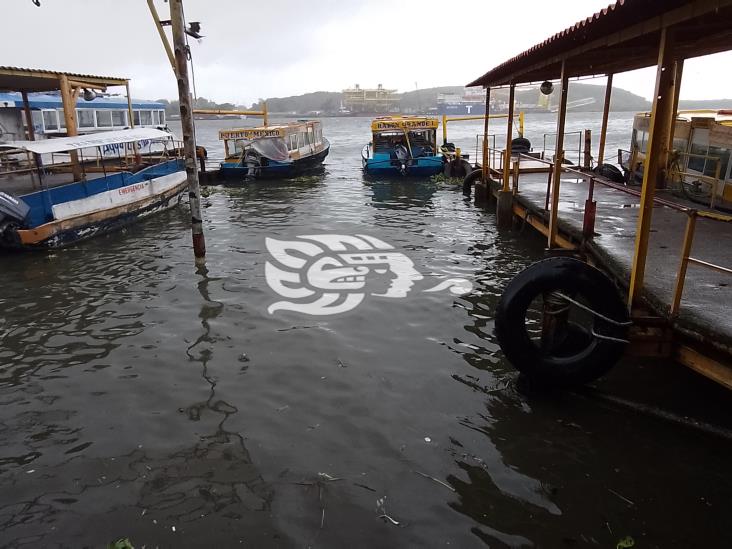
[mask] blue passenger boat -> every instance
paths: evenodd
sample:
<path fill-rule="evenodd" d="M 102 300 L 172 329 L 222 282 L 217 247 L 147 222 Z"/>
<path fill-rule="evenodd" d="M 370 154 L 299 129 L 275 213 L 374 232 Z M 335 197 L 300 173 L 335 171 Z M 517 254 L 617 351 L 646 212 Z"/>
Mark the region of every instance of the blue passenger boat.
<path fill-rule="evenodd" d="M 439 121 L 435 118 L 415 116 L 390 116 L 377 118 L 372 121 L 372 141 L 362 149 L 362 163 L 364 171 L 369 175 L 382 176 L 419 176 L 426 177 L 441 173 L 444 168 L 444 159 L 442 154 L 438 152 L 436 132 Z"/>
<path fill-rule="evenodd" d="M 139 128 L 35 141 L 0 142 L 0 247 L 15 249 L 44 249 L 61 247 L 108 232 L 175 205 L 187 185 L 185 165 L 169 132 L 151 128 Z"/>
<path fill-rule="evenodd" d="M 323 135 L 320 121 L 311 121 L 304 120 L 290 123 L 249 128 L 220 130 L 218 137 L 224 141 L 226 160 L 220 164 L 221 175 L 225 178 L 242 180 L 284 178 L 298 176 L 319 167 L 329 153 L 330 144 Z"/>

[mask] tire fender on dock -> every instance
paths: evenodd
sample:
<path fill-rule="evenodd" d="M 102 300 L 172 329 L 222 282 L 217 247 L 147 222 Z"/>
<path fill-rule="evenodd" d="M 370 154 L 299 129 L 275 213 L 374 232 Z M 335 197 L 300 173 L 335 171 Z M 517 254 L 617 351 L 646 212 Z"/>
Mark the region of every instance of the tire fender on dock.
<path fill-rule="evenodd" d="M 500 298 L 496 313 L 495 330 L 498 341 L 507 358 L 518 370 L 531 379 L 550 386 L 574 386 L 590 382 L 605 374 L 622 356 L 626 347 L 629 322 L 628 312 L 615 284 L 601 271 L 580 260 L 564 257 L 554 257 L 534 263 L 511 280 Z M 581 323 L 566 320 L 560 342 L 549 350 L 542 349 L 535 339 L 530 338 L 526 324 L 526 313 L 536 298 L 548 295 L 556 296 L 557 301 L 580 311 L 585 322 Z M 565 296 L 583 305 L 584 309 L 560 297 Z"/>

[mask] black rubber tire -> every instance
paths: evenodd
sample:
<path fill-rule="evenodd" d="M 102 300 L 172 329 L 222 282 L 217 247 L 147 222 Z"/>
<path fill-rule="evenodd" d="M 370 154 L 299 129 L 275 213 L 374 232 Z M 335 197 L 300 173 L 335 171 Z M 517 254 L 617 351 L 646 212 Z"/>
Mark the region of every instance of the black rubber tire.
<path fill-rule="evenodd" d="M 623 355 L 626 344 L 587 336 L 589 332 L 584 330 L 584 344 L 565 347 L 563 356 L 546 355 L 531 339 L 526 329 L 525 319 L 527 310 L 536 297 L 547 292 L 557 291 L 583 298 L 591 309 L 617 322 L 628 322 L 628 315 L 624 302 L 612 281 L 599 270 L 581 261 L 571 258 L 557 257 L 543 260 L 531 265 L 511 280 L 502 295 L 497 308 L 495 323 L 495 330 L 498 341 L 508 360 L 521 372 L 534 381 L 553 387 L 577 386 L 595 380 L 607 372 Z M 627 339 L 627 327 L 614 325 L 595 317 L 596 333 L 620 339 Z M 582 335 L 582 327 L 576 327 L 575 335 Z"/>
<path fill-rule="evenodd" d="M 483 172 L 482 169 L 476 169 L 467 174 L 463 180 L 463 194 L 466 196 L 470 196 L 472 187 L 475 183 L 482 180 L 482 176 Z"/>
<path fill-rule="evenodd" d="M 617 183 L 625 183 L 625 177 L 622 171 L 613 164 L 604 163 L 597 166 L 593 169 L 593 172 L 610 180 Z"/>
<path fill-rule="evenodd" d="M 512 139 L 511 143 L 512 153 L 526 153 L 531 151 L 531 142 L 527 138 L 519 137 Z"/>

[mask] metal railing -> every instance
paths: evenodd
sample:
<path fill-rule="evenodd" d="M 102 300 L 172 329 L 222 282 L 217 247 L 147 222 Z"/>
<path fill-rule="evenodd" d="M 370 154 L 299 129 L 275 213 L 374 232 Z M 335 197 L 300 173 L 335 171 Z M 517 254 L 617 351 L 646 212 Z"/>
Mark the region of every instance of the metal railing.
<path fill-rule="evenodd" d="M 680 262 L 677 272 L 669 312 L 671 318 L 678 316 L 689 264 L 727 274 L 732 275 L 732 268 L 690 256 L 694 240 L 697 218 L 702 218 L 722 223 L 732 223 L 732 216 L 688 207 L 659 197 L 654 197 L 653 203 L 688 215 L 682 246 Z M 598 184 L 640 198 L 641 192 L 592 173 L 562 164 L 560 174 L 566 173 L 588 183 L 588 193 L 585 203 L 582 232 L 582 243 L 592 240 L 594 236 L 596 205 L 594 198 L 595 185 Z M 559 212 L 550 210 L 550 196 L 552 188 L 552 179 L 555 168 L 555 162 L 521 153 L 511 155 L 515 160 L 512 166 L 511 189 L 514 195 L 519 193 L 520 164 L 522 157 L 528 160 L 546 165 L 548 169 L 546 201 L 543 209 L 550 215 L 550 226 L 556 223 Z M 506 155 L 500 154 L 502 168 Z M 549 242 L 549 248 L 554 247 L 558 242 Z M 561 194 L 561 185 L 558 190 Z"/>
<path fill-rule="evenodd" d="M 577 165 L 581 165 L 583 160 L 583 149 L 582 149 L 584 140 L 582 131 L 567 132 L 564 132 L 565 143 L 568 137 L 571 140 L 573 136 L 577 136 L 577 157 L 576 162 L 572 161 Z M 545 152 L 554 149 L 554 147 L 547 147 L 547 138 L 554 138 L 555 143 L 557 132 L 543 133 L 543 140 L 542 159 L 544 159 Z M 565 147 L 565 153 L 563 156 L 564 159 L 568 159 Z M 575 151 L 573 147 L 571 151 Z"/>

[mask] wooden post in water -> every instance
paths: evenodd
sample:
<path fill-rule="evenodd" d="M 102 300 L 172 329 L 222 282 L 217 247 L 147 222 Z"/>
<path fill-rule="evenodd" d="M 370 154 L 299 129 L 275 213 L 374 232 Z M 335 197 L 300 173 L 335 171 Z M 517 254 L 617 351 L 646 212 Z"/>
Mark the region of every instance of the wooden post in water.
<path fill-rule="evenodd" d="M 182 7 L 182 0 L 169 0 L 174 52 L 176 65 L 176 76 L 178 85 L 179 99 L 185 158 L 185 164 L 188 182 L 189 198 L 191 213 L 191 224 L 194 254 L 197 263 L 203 263 L 206 251 L 202 223 L 201 198 L 196 157 L 196 147 L 194 134 L 192 104 L 188 74 L 188 64 L 187 49 L 185 41 L 185 26 Z"/>

